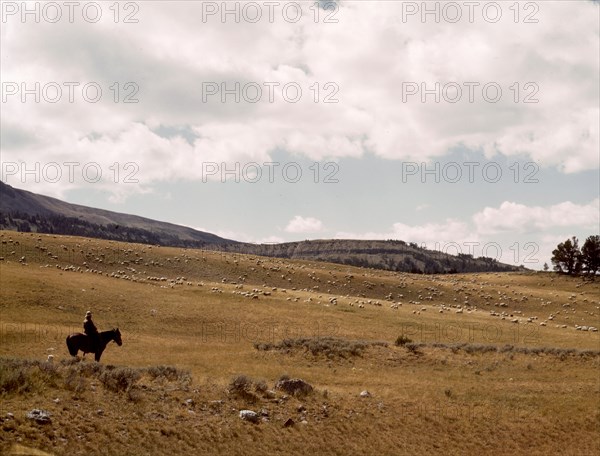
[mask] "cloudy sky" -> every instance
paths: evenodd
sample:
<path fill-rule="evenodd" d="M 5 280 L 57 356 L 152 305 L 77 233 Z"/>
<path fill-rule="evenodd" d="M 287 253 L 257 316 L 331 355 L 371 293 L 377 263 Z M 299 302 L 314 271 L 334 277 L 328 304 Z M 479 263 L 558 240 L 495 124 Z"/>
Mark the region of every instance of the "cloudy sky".
<path fill-rule="evenodd" d="M 204 2 L 196 1 L 82 2 L 1 2 L 1 144 L 2 180 L 11 185 L 78 203 L 178 223 L 246 242 L 272 242 L 324 238 L 403 239 L 434 249 L 483 255 L 539 270 L 557 243 L 574 234 L 582 240 L 599 231 L 600 21 L 598 1 L 511 2 L 421 2 L 341 0 L 334 2 Z"/>

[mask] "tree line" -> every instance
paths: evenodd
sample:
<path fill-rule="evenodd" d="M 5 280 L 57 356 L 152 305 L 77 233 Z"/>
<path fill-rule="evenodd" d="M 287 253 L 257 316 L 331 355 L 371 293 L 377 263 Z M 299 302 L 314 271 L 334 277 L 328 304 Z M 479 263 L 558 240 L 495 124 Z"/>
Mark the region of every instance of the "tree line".
<path fill-rule="evenodd" d="M 600 270 L 600 235 L 591 235 L 585 241 L 582 247 L 579 249 L 579 241 L 575 236 L 557 245 L 556 249 L 553 250 L 551 260 L 554 270 L 560 273 L 564 273 L 570 275 L 576 275 L 585 274 L 591 276 L 595 276 Z M 544 264 L 544 270 L 548 269 L 547 264 Z"/>

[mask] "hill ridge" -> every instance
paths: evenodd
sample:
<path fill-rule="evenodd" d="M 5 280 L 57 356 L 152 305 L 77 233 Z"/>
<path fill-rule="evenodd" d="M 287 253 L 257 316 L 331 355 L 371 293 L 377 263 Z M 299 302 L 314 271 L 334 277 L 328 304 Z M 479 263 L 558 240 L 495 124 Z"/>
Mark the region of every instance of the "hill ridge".
<path fill-rule="evenodd" d="M 172 223 L 158 221 L 143 217 L 68 203 L 58 199 L 15 188 L 0 181 L 0 229 L 27 232 L 74 235 L 94 238 L 174 247 L 199 248 L 235 253 L 243 253 L 280 258 L 314 260 L 400 272 L 425 273 L 502 272 L 524 270 L 524 268 L 501 263 L 492 258 L 476 258 L 467 254 L 453 255 L 420 247 L 416 244 L 398 240 L 375 240 L 323 239 L 287 242 L 276 244 L 256 244 L 240 242 Z"/>

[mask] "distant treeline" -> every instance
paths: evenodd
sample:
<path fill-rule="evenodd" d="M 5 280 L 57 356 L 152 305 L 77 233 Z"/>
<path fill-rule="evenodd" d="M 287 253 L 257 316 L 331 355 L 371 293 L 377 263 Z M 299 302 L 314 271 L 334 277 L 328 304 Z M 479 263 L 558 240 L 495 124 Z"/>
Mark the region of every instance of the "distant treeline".
<path fill-rule="evenodd" d="M 355 240 L 315 240 L 275 244 L 227 244 L 207 247 L 215 250 L 282 258 L 324 261 L 354 266 L 402 272 L 434 274 L 440 273 L 495 272 L 522 270 L 522 268 L 502 263 L 493 258 L 485 257 L 474 258 L 471 254 L 460 254 L 456 256 L 419 247 L 416 243 L 408 243 L 399 240 L 377 241 Z"/>
<path fill-rule="evenodd" d="M 22 232 L 32 232 L 48 234 L 68 235 L 135 243 L 188 248 L 206 248 L 207 243 L 202 241 L 188 240 L 183 240 L 177 237 L 162 233 L 156 233 L 146 229 L 110 224 L 104 225 L 92 223 L 82 219 L 60 215 L 31 215 L 16 211 L 5 213 L 0 211 L 0 229 L 12 230 Z"/>

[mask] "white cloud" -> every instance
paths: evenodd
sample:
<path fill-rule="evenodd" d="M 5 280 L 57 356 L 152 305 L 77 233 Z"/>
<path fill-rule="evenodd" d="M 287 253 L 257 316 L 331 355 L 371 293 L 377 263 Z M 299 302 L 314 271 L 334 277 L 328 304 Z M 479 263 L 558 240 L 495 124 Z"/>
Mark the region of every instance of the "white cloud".
<path fill-rule="evenodd" d="M 76 155 L 80 162 L 104 160 L 136 161 L 144 171 L 144 185 L 175 179 L 198 180 L 203 161 L 234 162 L 265 161 L 277 149 L 315 159 L 362 156 L 367 151 L 381 157 L 399 160 L 426 160 L 446 154 L 451 148 L 462 144 L 490 155 L 527 155 L 539 163 L 570 173 L 598 167 L 600 111 L 598 107 L 597 58 L 599 51 L 596 2 L 544 2 L 536 16 L 538 23 L 515 23 L 507 4 L 502 4 L 503 16 L 499 24 L 483 20 L 480 7 L 470 25 L 466 9 L 460 23 L 435 22 L 432 15 L 424 25 L 417 14 L 402 22 L 403 2 L 339 2 L 338 24 L 315 23 L 308 3 L 304 4 L 306 16 L 296 24 L 283 20 L 279 10 L 273 23 L 224 23 L 216 16 L 198 28 L 203 3 L 146 2 L 140 6 L 139 24 L 114 24 L 108 10 L 100 23 L 22 24 L 12 18 L 2 28 L 2 81 L 33 82 L 98 82 L 104 90 L 100 103 L 82 103 L 79 88 L 76 103 L 23 103 L 14 95 L 3 106 L 3 161 L 55 161 Z M 218 95 L 202 101 L 202 83 L 227 81 L 228 86 L 257 82 L 264 90 L 259 103 L 221 101 Z M 428 85 L 456 82 L 464 91 L 459 103 L 434 102 L 431 94 L 423 104 L 417 94 L 403 102 L 403 81 Z M 114 103 L 111 85 L 119 81 L 123 97 L 128 80 L 139 85 L 138 104 Z M 188 128 L 196 136 L 190 142 L 178 136 L 166 138 L 155 132 L 159 126 Z M 281 93 L 284 83 L 297 82 L 303 93 L 297 104 L 284 101 Z M 492 81 L 502 88 L 502 99 L 495 104 L 482 98 L 482 87 Z M 263 82 L 276 82 L 274 103 L 267 102 L 268 91 Z M 470 104 L 465 82 L 477 83 L 474 102 Z M 519 100 L 515 100 L 515 82 L 519 82 Z M 523 103 L 528 94 L 539 103 Z M 319 103 L 312 101 L 319 86 Z M 329 95 L 338 103 L 322 102 Z"/>
<path fill-rule="evenodd" d="M 345 232 L 341 231 L 336 233 L 334 237 L 340 239 L 357 239 L 380 240 L 394 239 L 409 242 L 414 242 L 432 248 L 437 244 L 450 243 L 460 243 L 476 241 L 478 237 L 466 223 L 453 219 L 448 219 L 444 222 L 440 223 L 428 223 L 421 225 L 409 225 L 402 223 L 394 223 L 390 231 L 386 232 L 373 232 L 359 233 Z"/>
<path fill-rule="evenodd" d="M 292 218 L 287 225 L 284 230 L 289 233 L 316 233 L 322 231 L 323 225 L 321 221 L 315 218 L 311 217 L 304 217 L 297 215 Z"/>
<path fill-rule="evenodd" d="M 579 205 L 568 201 L 545 207 L 528 205 L 505 201 L 497 208 L 487 207 L 471 216 L 469 222 L 451 218 L 439 223 L 429 223 L 413 225 L 398 222 L 393 224 L 389 231 L 360 233 L 340 231 L 335 234 L 335 238 L 354 239 L 396 239 L 430 245 L 437 243 L 452 242 L 460 243 L 469 242 L 476 242 L 484 239 L 491 240 L 490 235 L 503 234 L 515 235 L 525 233 L 539 234 L 542 240 L 548 235 L 543 233 L 559 228 L 570 227 L 594 231 L 600 227 L 600 199 L 597 198 L 589 203 Z M 550 235 L 549 242 L 553 242 L 562 236 Z"/>
<path fill-rule="evenodd" d="M 532 206 L 506 201 L 501 204 L 499 208 L 487 207 L 473 216 L 473 220 L 479 233 L 487 235 L 508 232 L 516 233 L 546 231 L 558 227 L 564 227 L 568 226 L 596 230 L 600 225 L 600 199 L 597 198 L 589 203 L 580 205 L 568 201 L 546 207 Z"/>
<path fill-rule="evenodd" d="M 210 233 L 226 239 L 242 242 L 259 244 L 282 243 L 286 241 L 278 236 L 274 235 L 263 237 L 257 237 L 244 232 L 230 230 L 208 229 L 210 228 L 196 227 L 195 226 L 190 228 L 192 228 L 196 230 Z"/>
<path fill-rule="evenodd" d="M 429 162 L 463 146 L 492 160 L 497 154 L 535 161 L 541 169 L 552 167 L 566 174 L 599 169 L 600 121 L 597 56 L 600 52 L 597 18 L 599 2 L 538 2 L 537 23 L 524 23 L 525 6 L 521 4 L 521 20 L 515 23 L 510 3 L 500 2 L 503 15 L 497 24 L 482 19 L 482 5 L 476 6 L 473 24 L 462 1 L 463 19 L 455 24 L 429 16 L 425 25 L 418 14 L 402 22 L 402 10 L 408 2 L 338 2 L 337 23 L 314 23 L 310 2 L 301 3 L 306 15 L 296 24 L 282 19 L 280 6 L 271 25 L 264 9 L 261 23 L 221 22 L 219 14 L 202 23 L 202 2 L 139 2 L 138 24 L 115 23 L 106 3 L 100 23 L 68 22 L 66 10 L 61 23 L 21 23 L 19 16 L 10 17 L 0 30 L 1 81 L 22 83 L 79 82 L 74 103 L 68 103 L 66 88 L 60 103 L 23 101 L 15 95 L 2 104 L 2 163 L 24 163 L 25 168 L 56 162 L 98 163 L 103 172 L 101 181 L 91 184 L 78 171 L 73 182 L 7 180 L 18 187 L 63 198 L 67 192 L 101 189 L 110 202 L 121 203 L 134 195 L 176 189 L 169 185 L 200 181 L 206 177 L 203 166 L 210 162 L 227 166 L 288 160 L 336 161 L 343 156 L 367 161 L 375 157 L 401 161 Z M 364 234 L 345 227 L 336 237 L 388 239 L 397 238 L 414 242 L 476 242 L 523 233 L 538 241 L 540 236 L 598 228 L 598 200 L 583 205 L 580 200 L 539 207 L 530 202 L 536 192 L 528 192 L 519 203 L 510 201 L 472 213 L 458 207 L 449 220 L 376 227 Z M 203 101 L 203 83 L 245 84 L 254 82 L 263 88 L 260 103 L 234 102 L 231 95 L 224 104 L 218 94 Z M 463 95 L 458 103 L 434 102 L 431 94 L 423 104 L 418 94 L 403 100 L 403 82 L 427 86 L 457 82 Z M 297 216 L 275 234 L 327 232 L 320 219 Z M 351 192 L 339 196 L 339 214 L 380 195 Z M 81 87 L 87 82 L 99 83 L 104 93 L 98 103 L 82 102 Z M 434 214 L 432 208 L 453 202 L 449 193 L 416 207 L 419 216 Z M 280 236 L 254 237 L 245 233 L 216 231 L 222 236 L 252 242 L 277 242 Z M 262 202 L 265 207 L 290 195 L 277 184 L 266 189 Z M 482 87 L 489 82 L 502 88 L 502 99 L 494 104 L 483 99 Z M 283 101 L 282 87 L 291 81 L 303 90 L 298 103 Z M 138 85 L 137 103 L 123 104 L 127 81 Z M 271 233 L 273 219 L 253 220 L 252 232 Z M 136 183 L 124 183 L 127 162 L 137 164 Z M 468 102 L 467 82 L 476 83 L 474 102 Z M 265 82 L 277 83 L 271 104 Z M 120 103 L 113 102 L 115 81 L 120 89 Z M 112 168 L 116 162 L 121 167 L 118 186 Z M 326 214 L 318 199 L 312 215 Z M 381 198 L 381 207 L 393 198 L 388 193 Z M 164 204 L 163 196 L 156 194 L 156 204 Z M 526 95 L 540 101 L 525 104 Z M 431 6 L 443 8 L 444 2 L 433 2 Z M 207 178 L 222 179 L 222 172 Z M 338 102 L 323 103 L 325 96 Z M 517 82 L 520 99 L 514 99 Z M 484 192 L 476 183 L 473 192 Z M 344 168 L 337 177 L 343 182 Z"/>
<path fill-rule="evenodd" d="M 390 230 L 379 232 L 365 232 L 361 233 L 340 231 L 334 237 L 340 239 L 394 239 L 412 242 L 429 249 L 452 253 L 470 253 L 476 256 L 490 256 L 502 262 L 516 265 L 525 264 L 527 268 L 541 269 L 544 262 L 550 263 L 551 252 L 557 244 L 575 235 L 579 236 L 582 244 L 586 235 L 597 232 L 600 226 L 600 199 L 595 199 L 589 203 L 579 205 L 568 201 L 545 207 L 524 205 L 512 202 L 504 202 L 497 208 L 487 207 L 463 221 L 456 219 L 448 219 L 443 222 L 412 225 L 401 223 L 394 223 Z"/>

